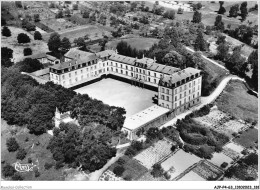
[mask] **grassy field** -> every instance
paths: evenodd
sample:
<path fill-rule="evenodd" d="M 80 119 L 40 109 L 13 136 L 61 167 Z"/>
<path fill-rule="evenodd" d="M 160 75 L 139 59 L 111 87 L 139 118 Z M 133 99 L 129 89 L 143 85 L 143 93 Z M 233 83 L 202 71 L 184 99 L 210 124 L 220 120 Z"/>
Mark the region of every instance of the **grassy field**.
<path fill-rule="evenodd" d="M 136 48 L 138 50 L 148 50 L 151 46 L 152 48 L 152 45 L 159 42 L 159 39 L 153 38 L 143 38 L 140 37 L 136 38 L 125 39 L 122 41 L 126 41 L 132 48 Z M 117 44 L 122 40 L 114 40 L 116 41 L 111 41 L 106 44 L 106 47 L 111 48 L 116 48 Z"/>
<path fill-rule="evenodd" d="M 45 25 L 49 27 L 51 29 L 58 32 L 59 31 L 61 31 L 65 29 L 74 27 L 77 25 L 72 23 L 67 20 L 63 19 L 58 19 L 52 18 L 54 19 L 49 19 L 41 20 L 40 22 Z"/>
<path fill-rule="evenodd" d="M 237 81 L 231 81 L 226 87 L 220 96 L 216 99 L 216 104 L 221 111 L 227 112 L 239 119 L 245 120 L 246 119 L 254 120 L 258 121 L 258 101 L 257 97 L 254 96 L 247 93 L 247 89 L 245 85 L 241 82 Z"/>
<path fill-rule="evenodd" d="M 111 33 L 107 28 L 99 26 L 91 25 L 85 25 L 83 26 L 79 26 L 75 28 L 65 29 L 67 30 L 56 31 L 60 34 L 61 38 L 65 37 L 69 38 L 70 42 L 73 42 L 75 38 L 84 37 L 85 35 L 89 35 L 89 38 L 92 40 L 103 38 L 103 35 L 111 36 Z M 45 41 L 48 41 L 50 34 L 46 34 L 42 36 Z"/>
<path fill-rule="evenodd" d="M 246 130 L 248 131 L 243 131 L 243 133 L 238 137 L 233 140 L 236 143 L 242 145 L 242 146 L 247 148 L 251 147 L 255 147 L 257 145 L 258 139 L 258 130 L 254 128 L 250 129 Z"/>
<path fill-rule="evenodd" d="M 9 37 L 1 36 L 1 47 L 7 47 L 12 49 L 13 51 L 13 57 L 15 62 L 20 61 L 25 58 L 24 57 L 23 51 L 25 47 L 26 48 L 30 47 L 32 50 L 32 54 L 34 54 L 42 52 L 49 52 L 48 47 L 46 42 L 39 40 L 34 40 L 33 36 L 29 33 L 22 29 L 10 26 L 9 28 L 11 32 L 12 36 Z M 31 41 L 30 43 L 22 44 L 18 44 L 17 37 L 19 33 L 24 33 L 28 35 L 30 37 Z"/>
<path fill-rule="evenodd" d="M 28 162 L 28 158 L 32 158 L 32 163 L 37 166 L 33 169 L 39 168 L 40 176 L 36 178 L 33 171 L 22 173 L 21 174 L 24 178 L 24 180 L 63 180 L 62 169 L 57 170 L 53 167 L 47 170 L 43 167 L 46 162 L 51 162 L 55 164 L 50 150 L 46 149 L 48 145 L 51 135 L 46 133 L 39 136 L 34 135 L 29 133 L 28 129 L 21 127 L 10 126 L 3 120 L 1 120 L 1 161 L 4 163 L 1 165 L 8 163 L 12 165 L 16 162 L 27 164 Z M 26 157 L 22 160 L 17 160 L 16 155 L 17 151 L 13 152 L 9 152 L 6 147 L 6 138 L 14 137 L 18 143 L 20 148 L 24 148 L 27 153 Z M 10 129 L 15 129 L 16 133 L 11 134 Z"/>
<path fill-rule="evenodd" d="M 145 89 L 139 88 L 140 87 L 131 86 L 130 84 L 119 81 L 112 79 L 104 79 L 100 81 L 83 87 L 75 90 L 78 93 L 84 94 L 88 94 L 90 97 L 95 98 L 102 101 L 107 104 L 115 106 L 124 107 L 126 110 L 126 116 L 130 116 L 143 110 L 153 105 L 152 98 L 156 93 L 156 92 Z"/>

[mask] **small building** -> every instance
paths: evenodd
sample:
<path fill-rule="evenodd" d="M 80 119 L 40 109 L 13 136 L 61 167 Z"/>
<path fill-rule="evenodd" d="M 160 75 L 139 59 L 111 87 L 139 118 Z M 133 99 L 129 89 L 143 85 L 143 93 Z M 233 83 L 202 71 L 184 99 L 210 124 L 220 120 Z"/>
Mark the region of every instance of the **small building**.
<path fill-rule="evenodd" d="M 39 61 L 43 64 L 45 64 L 49 63 L 53 65 L 56 64 L 60 63 L 60 60 L 57 58 L 46 53 L 37 53 L 39 54 L 30 55 L 32 56 L 27 56 L 27 58 L 37 59 Z"/>
<path fill-rule="evenodd" d="M 55 126 L 56 127 L 60 128 L 59 127 L 60 123 L 63 123 L 61 122 L 66 123 L 72 122 L 76 123 L 76 121 L 70 117 L 70 112 L 61 113 L 58 109 L 57 107 L 56 109 L 54 118 Z"/>

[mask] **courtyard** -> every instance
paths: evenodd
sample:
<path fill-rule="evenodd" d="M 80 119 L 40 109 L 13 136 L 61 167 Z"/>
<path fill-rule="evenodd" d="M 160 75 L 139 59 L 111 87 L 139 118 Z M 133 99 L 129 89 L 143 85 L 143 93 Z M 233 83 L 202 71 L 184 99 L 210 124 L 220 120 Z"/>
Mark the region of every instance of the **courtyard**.
<path fill-rule="evenodd" d="M 110 79 L 104 79 L 95 83 L 91 84 L 75 90 L 78 93 L 83 94 L 87 94 L 91 97 L 102 101 L 107 104 L 111 106 L 117 106 L 122 107 L 126 109 L 126 117 L 128 117 L 145 109 L 153 105 L 152 97 L 157 93 L 153 91 L 141 88 L 134 86 L 129 85 L 131 84 L 108 78 Z"/>

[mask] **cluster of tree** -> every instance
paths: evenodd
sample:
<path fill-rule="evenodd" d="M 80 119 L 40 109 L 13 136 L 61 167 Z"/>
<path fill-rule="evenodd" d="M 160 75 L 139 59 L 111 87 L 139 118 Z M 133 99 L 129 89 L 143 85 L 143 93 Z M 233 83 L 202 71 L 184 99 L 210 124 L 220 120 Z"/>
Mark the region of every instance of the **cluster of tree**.
<path fill-rule="evenodd" d="M 1 67 L 10 67 L 14 64 L 11 62 L 11 60 L 13 57 L 13 50 L 7 47 L 1 47 Z"/>
<path fill-rule="evenodd" d="M 141 50 L 137 50 L 136 48 L 133 48 L 129 45 L 128 44 L 126 41 L 120 41 L 117 45 L 116 49 L 117 49 L 119 54 L 122 55 L 133 57 L 136 57 L 141 58 L 143 55 L 145 51 Z"/>
<path fill-rule="evenodd" d="M 201 22 L 202 14 L 200 12 L 196 11 L 194 13 L 192 22 L 196 23 L 200 23 Z"/>
<path fill-rule="evenodd" d="M 119 16 L 123 16 L 127 10 L 127 6 L 126 6 L 123 4 L 119 2 L 113 1 L 115 2 L 111 2 L 111 4 L 109 8 L 109 10 L 110 12 Z"/>
<path fill-rule="evenodd" d="M 122 27 L 118 27 L 119 28 L 115 31 L 112 31 L 112 35 L 115 39 L 116 38 L 123 36 L 124 32 L 123 34 Z"/>
<path fill-rule="evenodd" d="M 64 37 L 61 41 L 60 36 L 57 32 L 51 34 L 47 44 L 50 51 L 52 51 L 54 54 L 59 55 L 60 53 L 64 54 L 71 48 L 71 44 L 68 38 Z M 84 39 L 83 40 L 84 42 Z M 84 43 L 85 45 L 85 42 Z"/>
<path fill-rule="evenodd" d="M 240 6 L 241 17 L 241 21 L 244 21 L 246 18 L 248 14 L 247 6 L 247 2 L 242 2 Z M 231 6 L 229 13 L 229 16 L 232 17 L 236 17 L 240 14 L 238 13 L 239 9 L 239 4 L 234 4 L 236 5 Z"/>
<path fill-rule="evenodd" d="M 222 20 L 222 16 L 220 15 L 219 14 L 216 18 L 214 25 L 216 30 L 218 30 L 222 32 L 224 31 L 225 27 L 225 26 Z"/>
<path fill-rule="evenodd" d="M 31 39 L 30 38 L 27 34 L 23 33 L 19 33 L 21 34 L 18 34 L 17 39 L 18 43 L 30 43 Z"/>
<path fill-rule="evenodd" d="M 226 11 L 227 10 L 223 7 L 224 1 L 219 1 L 220 7 L 218 11 L 218 14 L 224 14 Z"/>
<path fill-rule="evenodd" d="M 251 45 L 251 43 L 253 36 L 254 32 L 254 28 L 249 26 L 243 25 L 238 26 L 236 29 L 230 29 L 226 31 L 225 32 L 230 36 L 241 41 L 242 42 L 247 43 L 245 44 Z"/>
<path fill-rule="evenodd" d="M 175 11 L 173 10 L 168 10 L 164 12 L 163 16 L 164 18 L 173 19 L 171 20 L 175 19 Z"/>
<path fill-rule="evenodd" d="M 164 11 L 164 7 L 156 5 L 157 4 L 154 4 L 152 12 L 157 15 L 162 15 Z"/>
<path fill-rule="evenodd" d="M 202 8 L 202 4 L 199 2 L 200 3 L 192 4 L 191 6 L 193 9 L 193 11 L 196 11 L 201 9 Z"/>
<path fill-rule="evenodd" d="M 39 31 L 35 31 L 34 34 L 34 40 L 42 40 L 42 36 L 40 32 Z"/>
<path fill-rule="evenodd" d="M 14 167 L 9 164 L 5 164 L 2 168 L 2 173 L 5 178 L 10 178 L 15 181 L 19 181 L 23 180 L 23 177 L 18 173 L 17 172 Z"/>
<path fill-rule="evenodd" d="M 24 48 L 23 52 L 24 54 L 24 56 L 32 55 L 32 51 L 31 48 Z"/>
<path fill-rule="evenodd" d="M 111 146 L 108 142 L 108 138 L 111 138 L 112 135 L 105 130 L 110 130 L 104 126 L 99 127 L 95 128 L 91 128 L 87 126 L 83 127 L 80 127 L 74 124 L 69 123 L 67 124 L 61 123 L 60 127 L 51 140 L 47 148 L 52 152 L 54 160 L 56 160 L 56 168 L 60 168 L 65 164 L 69 164 L 69 167 L 74 167 L 72 168 L 80 167 L 85 170 L 92 172 L 99 169 L 103 167 L 110 158 L 116 156 L 116 149 L 111 147 Z"/>
<path fill-rule="evenodd" d="M 9 28 L 6 26 L 4 26 L 2 30 L 2 35 L 8 37 L 12 36 L 11 35 L 11 32 Z"/>
<path fill-rule="evenodd" d="M 249 65 L 250 63 L 253 72 L 252 73 L 251 81 L 255 89 L 258 90 L 258 54 L 257 50 L 254 50 L 249 56 L 247 61 L 248 63 Z"/>
<path fill-rule="evenodd" d="M 24 28 L 28 31 L 35 31 L 36 30 L 36 26 L 33 24 L 31 23 L 33 22 L 31 22 L 27 19 L 26 18 L 22 20 L 22 28 Z"/>
<path fill-rule="evenodd" d="M 145 24 L 149 24 L 149 21 L 147 16 L 141 16 L 143 17 L 139 18 L 139 22 Z"/>

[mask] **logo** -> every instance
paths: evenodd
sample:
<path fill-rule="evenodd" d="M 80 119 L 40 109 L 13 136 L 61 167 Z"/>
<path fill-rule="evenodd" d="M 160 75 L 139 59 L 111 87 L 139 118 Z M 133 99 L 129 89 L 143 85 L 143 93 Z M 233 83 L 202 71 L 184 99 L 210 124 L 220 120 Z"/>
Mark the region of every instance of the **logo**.
<path fill-rule="evenodd" d="M 17 162 L 15 163 L 14 164 L 15 170 L 19 172 L 26 172 L 33 171 L 33 168 L 36 166 L 38 166 L 33 164 L 34 163 L 30 164 L 21 164 Z"/>

